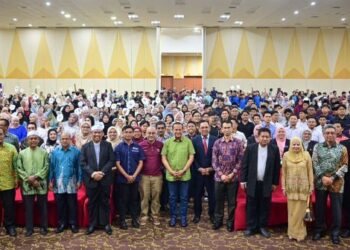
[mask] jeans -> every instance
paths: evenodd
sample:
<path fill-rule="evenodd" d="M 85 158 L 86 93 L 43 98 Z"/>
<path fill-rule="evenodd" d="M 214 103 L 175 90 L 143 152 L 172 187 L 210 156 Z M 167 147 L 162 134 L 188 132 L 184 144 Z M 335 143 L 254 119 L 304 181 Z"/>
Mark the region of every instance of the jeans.
<path fill-rule="evenodd" d="M 189 181 L 169 181 L 168 184 L 169 194 L 170 214 L 171 218 L 177 217 L 177 204 L 178 196 L 180 199 L 180 214 L 182 218 L 186 218 L 187 216 L 188 202 L 188 197 Z"/>

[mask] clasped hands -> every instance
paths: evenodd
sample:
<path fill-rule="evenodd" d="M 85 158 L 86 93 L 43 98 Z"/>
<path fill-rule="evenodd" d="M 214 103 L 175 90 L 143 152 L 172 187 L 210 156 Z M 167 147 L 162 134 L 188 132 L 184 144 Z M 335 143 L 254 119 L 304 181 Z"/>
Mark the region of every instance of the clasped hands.
<path fill-rule="evenodd" d="M 322 182 L 324 186 L 329 186 L 333 184 L 333 179 L 331 177 L 323 176 L 322 178 Z"/>
<path fill-rule="evenodd" d="M 35 188 L 38 188 L 40 185 L 40 181 L 39 183 L 38 177 L 33 175 L 34 176 L 29 176 L 28 179 L 28 184 L 31 186 Z"/>
<path fill-rule="evenodd" d="M 210 175 L 211 169 L 209 168 L 198 168 L 198 170 L 201 174 L 202 175 Z"/>
<path fill-rule="evenodd" d="M 231 182 L 233 179 L 235 175 L 233 174 L 235 173 L 230 173 L 232 174 L 226 175 L 222 174 L 221 177 L 220 176 L 222 182 L 227 183 Z"/>
<path fill-rule="evenodd" d="M 96 171 L 92 173 L 91 178 L 96 181 L 100 181 L 104 176 L 105 174 L 101 171 Z"/>
<path fill-rule="evenodd" d="M 172 170 L 171 172 L 170 170 L 170 174 L 176 178 L 174 179 L 181 179 L 184 174 L 187 172 L 183 170 L 176 171 Z"/>

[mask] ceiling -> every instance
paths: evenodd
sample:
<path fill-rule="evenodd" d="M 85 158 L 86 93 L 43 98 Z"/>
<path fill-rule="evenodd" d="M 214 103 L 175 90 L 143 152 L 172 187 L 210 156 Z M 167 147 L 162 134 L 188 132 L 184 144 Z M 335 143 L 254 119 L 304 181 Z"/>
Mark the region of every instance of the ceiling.
<path fill-rule="evenodd" d="M 0 28 L 26 27 L 30 24 L 34 27 L 83 27 L 113 27 L 117 26 L 126 27 L 152 26 L 171 27 L 195 27 L 202 26 L 211 27 L 215 26 L 228 27 L 342 27 L 349 27 L 350 19 L 350 0 L 0 0 Z M 129 20 L 128 13 L 138 14 L 137 20 Z M 184 19 L 174 20 L 174 14 L 184 14 Z M 221 14 L 231 15 L 228 20 L 220 19 Z M 66 18 L 60 12 L 70 13 L 70 18 Z M 160 21 L 160 25 L 152 25 L 151 21 Z M 235 21 L 243 21 L 243 25 L 235 24 Z M 298 15 L 293 14 L 295 10 L 299 11 Z M 310 6 L 311 2 L 315 2 L 315 6 Z M 113 15 L 117 20 L 110 20 Z M 46 6 L 46 2 L 50 2 L 50 6 Z M 282 18 L 287 19 L 282 22 Z M 117 21 L 124 22 L 121 24 Z"/>

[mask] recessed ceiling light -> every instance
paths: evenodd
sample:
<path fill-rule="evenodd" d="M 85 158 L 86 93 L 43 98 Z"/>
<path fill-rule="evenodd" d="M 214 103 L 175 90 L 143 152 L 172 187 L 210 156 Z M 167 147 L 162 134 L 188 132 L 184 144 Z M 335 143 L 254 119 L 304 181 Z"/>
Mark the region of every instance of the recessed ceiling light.
<path fill-rule="evenodd" d="M 46 4 L 46 6 L 51 6 L 51 2 L 48 1 L 44 4 Z"/>
<path fill-rule="evenodd" d="M 342 20 L 340 21 L 345 22 L 346 20 L 346 18 L 344 17 L 340 19 Z"/>
<path fill-rule="evenodd" d="M 152 23 L 150 24 L 155 25 L 159 25 L 160 23 L 160 21 L 156 20 L 150 22 Z"/>
<path fill-rule="evenodd" d="M 17 22 L 19 20 L 16 18 L 11 19 L 15 22 Z"/>
<path fill-rule="evenodd" d="M 228 14 L 222 14 L 221 16 L 220 14 L 220 19 L 226 20 L 230 19 L 230 15 Z"/>
<path fill-rule="evenodd" d="M 60 15 L 64 15 L 65 13 L 66 12 L 62 10 L 60 13 L 62 14 Z"/>
<path fill-rule="evenodd" d="M 314 2 L 313 0 L 310 4 L 310 6 L 315 6 L 316 4 L 315 0 Z"/>
<path fill-rule="evenodd" d="M 235 21 L 234 24 L 238 25 L 242 25 L 243 23 L 243 21 Z"/>
<path fill-rule="evenodd" d="M 78 20 L 76 18 L 72 18 L 72 22 L 73 20 L 74 22 Z"/>
<path fill-rule="evenodd" d="M 295 10 L 294 13 L 294 15 L 298 15 L 299 14 L 299 10 Z"/>
<path fill-rule="evenodd" d="M 286 21 L 286 18 L 282 18 L 281 20 L 282 22 Z"/>
<path fill-rule="evenodd" d="M 110 19 L 114 21 L 115 20 L 118 18 L 115 16 L 111 16 Z"/>
<path fill-rule="evenodd" d="M 81 25 L 84 27 L 87 25 L 84 23 Z"/>
<path fill-rule="evenodd" d="M 32 24 L 28 24 L 28 27 L 32 27 Z"/>
<path fill-rule="evenodd" d="M 176 19 L 184 19 L 184 15 L 182 14 L 175 14 L 174 17 Z"/>
<path fill-rule="evenodd" d="M 128 17 L 130 20 L 137 19 L 140 17 L 138 15 L 133 13 L 129 13 L 128 16 Z"/>
<path fill-rule="evenodd" d="M 194 33 L 201 33 L 201 28 L 199 27 L 195 27 L 193 30 Z"/>
<path fill-rule="evenodd" d="M 70 17 L 71 19 L 71 15 L 68 13 L 67 12 L 64 16 L 64 17 L 69 19 Z"/>
<path fill-rule="evenodd" d="M 114 21 L 114 24 L 117 25 L 122 25 L 124 23 L 121 21 Z"/>

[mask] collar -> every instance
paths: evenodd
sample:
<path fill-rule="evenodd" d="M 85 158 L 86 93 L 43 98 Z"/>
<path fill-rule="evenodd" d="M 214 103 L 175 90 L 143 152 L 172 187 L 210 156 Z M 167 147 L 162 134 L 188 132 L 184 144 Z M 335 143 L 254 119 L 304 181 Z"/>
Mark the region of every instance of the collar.
<path fill-rule="evenodd" d="M 233 137 L 234 139 L 233 135 L 231 135 L 228 140 L 228 142 L 233 141 Z M 226 142 L 226 138 L 224 137 L 222 137 L 221 141 L 224 142 Z"/>
<path fill-rule="evenodd" d="M 71 147 L 73 146 L 70 146 L 66 149 L 68 150 L 64 150 L 62 146 L 60 146 L 60 150 L 65 151 L 71 151 Z"/>
<path fill-rule="evenodd" d="M 123 138 L 123 143 L 127 145 L 129 145 L 124 139 Z M 133 140 L 131 141 L 130 146 L 134 144 L 134 141 Z"/>
<path fill-rule="evenodd" d="M 175 135 L 173 141 L 176 142 L 182 142 L 183 140 L 183 135 L 180 139 L 176 139 Z"/>
<path fill-rule="evenodd" d="M 324 142 L 323 143 L 323 147 L 327 147 L 328 149 L 328 145 L 326 141 Z M 331 146 L 331 148 L 338 146 L 337 145 L 337 144 L 335 141 Z"/>

